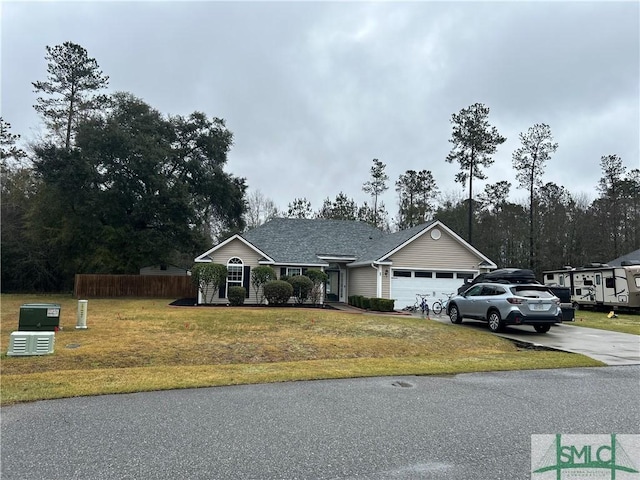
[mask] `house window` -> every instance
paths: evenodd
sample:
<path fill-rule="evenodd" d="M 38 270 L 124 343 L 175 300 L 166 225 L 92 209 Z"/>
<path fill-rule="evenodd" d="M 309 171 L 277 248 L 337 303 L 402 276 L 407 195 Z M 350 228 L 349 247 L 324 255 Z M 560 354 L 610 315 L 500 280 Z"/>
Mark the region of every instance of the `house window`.
<path fill-rule="evenodd" d="M 396 277 L 411 277 L 411 271 L 401 270 L 393 270 L 393 276 Z"/>
<path fill-rule="evenodd" d="M 227 287 L 226 291 L 228 292 L 230 287 L 237 286 L 243 286 L 243 261 L 235 256 L 228 261 L 227 266 Z"/>
<path fill-rule="evenodd" d="M 414 274 L 416 278 L 432 278 L 432 272 L 416 271 L 415 270 Z"/>
<path fill-rule="evenodd" d="M 286 275 L 289 277 L 297 276 L 298 275 L 302 275 L 302 268 L 300 267 L 287 267 L 286 271 Z"/>
<path fill-rule="evenodd" d="M 454 278 L 454 274 L 451 272 L 436 272 L 436 278 L 447 278 L 451 279 Z"/>

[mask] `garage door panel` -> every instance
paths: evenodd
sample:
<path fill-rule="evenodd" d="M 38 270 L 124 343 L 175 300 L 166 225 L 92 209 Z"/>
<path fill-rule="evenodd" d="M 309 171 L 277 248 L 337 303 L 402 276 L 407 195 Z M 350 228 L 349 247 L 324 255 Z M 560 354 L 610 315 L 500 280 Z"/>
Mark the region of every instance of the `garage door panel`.
<path fill-rule="evenodd" d="M 392 277 L 391 284 L 391 298 L 395 299 L 395 309 L 401 309 L 405 307 L 414 305 L 416 301 L 416 294 L 429 294 L 427 300 L 430 306 L 437 300 L 443 300 L 447 298 L 447 295 L 453 292 L 457 292 L 457 288 L 462 284 L 462 279 L 434 278 L 417 278 L 413 277 Z"/>

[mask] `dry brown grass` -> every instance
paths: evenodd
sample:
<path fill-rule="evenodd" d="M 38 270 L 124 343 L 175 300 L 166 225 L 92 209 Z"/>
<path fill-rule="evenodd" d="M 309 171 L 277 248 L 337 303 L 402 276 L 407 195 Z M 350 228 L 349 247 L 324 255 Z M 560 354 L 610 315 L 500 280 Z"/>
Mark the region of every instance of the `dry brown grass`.
<path fill-rule="evenodd" d="M 608 317 L 609 311 L 579 310 L 575 312 L 575 322 L 572 323 L 573 325 L 632 334 L 640 335 L 640 313 L 622 312 L 617 312 L 615 316 L 611 318 Z"/>
<path fill-rule="evenodd" d="M 75 330 L 77 301 L 69 296 L 53 296 L 43 297 L 3 295 L 0 338 L 2 345 L 2 403 L 69 396 L 260 382 L 380 375 L 451 373 L 470 371 L 596 365 L 600 363 L 577 355 L 549 352 L 520 351 L 510 342 L 492 335 L 412 317 L 350 314 L 333 310 L 286 308 L 169 307 L 170 300 L 146 299 L 93 299 L 88 302 L 87 330 Z M 37 303 L 61 303 L 61 330 L 56 335 L 55 354 L 46 356 L 6 357 L 9 335 L 17 329 L 20 304 Z"/>

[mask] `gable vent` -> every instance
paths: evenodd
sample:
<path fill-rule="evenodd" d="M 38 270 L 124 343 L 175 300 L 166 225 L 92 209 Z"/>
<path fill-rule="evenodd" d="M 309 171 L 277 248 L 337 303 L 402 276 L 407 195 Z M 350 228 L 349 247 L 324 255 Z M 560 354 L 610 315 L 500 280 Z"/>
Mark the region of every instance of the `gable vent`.
<path fill-rule="evenodd" d="M 7 356 L 18 356 L 41 355 L 51 354 L 54 350 L 55 332 L 26 332 L 19 331 L 11 333 L 9 349 Z"/>

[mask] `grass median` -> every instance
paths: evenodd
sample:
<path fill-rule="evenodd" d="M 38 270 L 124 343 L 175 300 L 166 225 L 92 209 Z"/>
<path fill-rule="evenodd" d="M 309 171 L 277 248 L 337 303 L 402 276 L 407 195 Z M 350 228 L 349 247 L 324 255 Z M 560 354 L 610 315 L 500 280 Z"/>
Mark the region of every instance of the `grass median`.
<path fill-rule="evenodd" d="M 354 314 L 327 309 L 244 307 L 170 307 L 169 300 L 147 299 L 89 299 L 86 331 L 75 329 L 77 301 L 69 296 L 2 295 L 1 354 L 1 403 L 5 405 L 20 402 L 88 395 L 123 393 L 169 389 L 289 381 L 375 376 L 449 374 L 484 371 L 593 366 L 601 363 L 578 354 L 520 349 L 507 340 L 486 333 L 413 317 Z M 6 354 L 11 332 L 17 330 L 20 305 L 27 303 L 61 303 L 61 330 L 56 334 L 54 355 L 9 358 Z"/>

